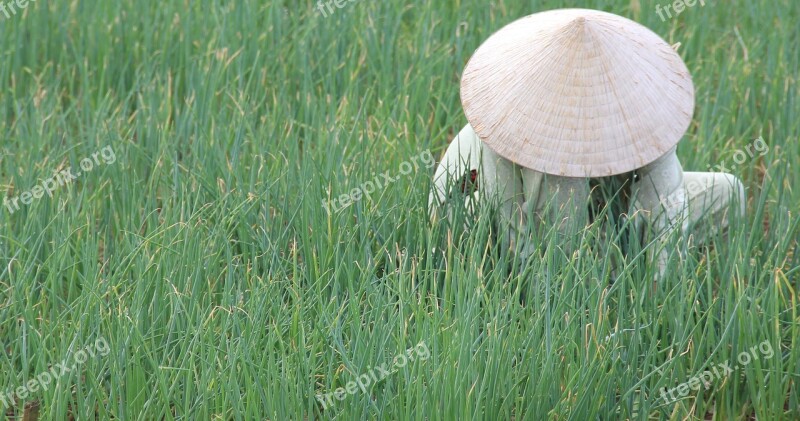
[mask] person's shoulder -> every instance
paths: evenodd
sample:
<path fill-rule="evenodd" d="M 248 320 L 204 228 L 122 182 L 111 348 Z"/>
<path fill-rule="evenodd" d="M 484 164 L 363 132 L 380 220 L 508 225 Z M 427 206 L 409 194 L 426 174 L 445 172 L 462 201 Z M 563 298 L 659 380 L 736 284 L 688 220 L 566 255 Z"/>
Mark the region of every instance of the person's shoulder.
<path fill-rule="evenodd" d="M 676 152 L 677 150 L 677 145 L 671 148 L 663 154 L 658 158 L 647 164 L 638 169 L 638 171 L 643 172 L 647 172 L 655 168 L 661 167 L 665 165 L 673 165 L 676 161 L 679 163 Z"/>
<path fill-rule="evenodd" d="M 470 123 L 467 123 L 461 130 L 458 134 L 457 137 L 461 138 L 462 137 L 466 137 L 472 139 L 479 140 L 479 137 Z"/>
<path fill-rule="evenodd" d="M 472 150 L 477 151 L 481 149 L 481 143 L 480 139 L 477 134 L 474 130 L 472 126 L 468 123 L 457 133 L 451 143 L 451 147 L 468 148 Z"/>

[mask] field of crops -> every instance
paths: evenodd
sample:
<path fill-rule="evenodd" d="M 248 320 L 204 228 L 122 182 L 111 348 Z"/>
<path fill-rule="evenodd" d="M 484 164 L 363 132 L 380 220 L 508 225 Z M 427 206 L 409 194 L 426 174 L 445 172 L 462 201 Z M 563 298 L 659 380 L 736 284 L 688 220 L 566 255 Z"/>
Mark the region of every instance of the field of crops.
<path fill-rule="evenodd" d="M 280 1 L 0 0 L 0 293 L 0 416 L 18 420 L 287 420 L 340 419 L 423 420 L 800 419 L 800 85 L 800 2 L 793 0 L 678 0 L 684 7 L 658 0 L 447 0 L 434 2 L 390 0 Z M 452 220 L 431 221 L 426 210 L 434 163 L 466 121 L 458 95 L 461 72 L 473 51 L 494 31 L 526 14 L 561 7 L 587 7 L 616 13 L 648 26 L 679 49 L 692 74 L 696 91 L 695 117 L 677 152 L 686 170 L 734 172 L 747 186 L 747 214 L 708 247 L 695 247 L 656 284 L 644 253 L 624 255 L 609 242 L 596 254 L 596 227 L 588 227 L 574 255 L 561 254 L 557 237 L 542 237 L 542 258 L 524 265 L 495 249 L 491 208 L 481 209 L 465 229 L 461 212 Z"/>

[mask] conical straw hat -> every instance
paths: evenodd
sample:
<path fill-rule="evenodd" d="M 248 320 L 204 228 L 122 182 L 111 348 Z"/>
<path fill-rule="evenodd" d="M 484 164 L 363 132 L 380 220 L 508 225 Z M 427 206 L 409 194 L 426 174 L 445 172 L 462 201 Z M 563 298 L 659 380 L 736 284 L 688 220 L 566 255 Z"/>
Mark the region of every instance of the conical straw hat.
<path fill-rule="evenodd" d="M 652 162 L 676 145 L 688 128 L 694 110 L 694 88 L 686 65 L 669 44 L 649 29 L 626 18 L 600 11 L 581 9 L 560 9 L 534 14 L 515 21 L 496 32 L 478 48 L 464 70 L 461 85 L 461 99 L 467 118 L 482 141 L 500 155 L 522 166 L 549 174 L 571 177 L 601 177 L 628 172 Z"/>

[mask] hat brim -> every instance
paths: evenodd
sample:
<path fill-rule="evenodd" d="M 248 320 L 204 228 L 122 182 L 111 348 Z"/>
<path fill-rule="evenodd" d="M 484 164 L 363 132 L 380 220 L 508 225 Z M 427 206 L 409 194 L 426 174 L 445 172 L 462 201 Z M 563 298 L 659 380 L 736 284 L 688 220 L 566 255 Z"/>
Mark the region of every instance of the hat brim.
<path fill-rule="evenodd" d="M 517 20 L 497 31 L 478 48 L 465 67 L 461 83 L 461 100 L 467 118 L 482 141 L 500 155 L 522 166 L 549 174 L 573 177 L 602 177 L 628 172 L 652 162 L 675 146 L 688 129 L 694 111 L 694 89 L 689 71 L 681 58 L 668 43 L 646 27 L 623 17 L 604 12 L 584 9 L 560 9 L 534 14 Z"/>

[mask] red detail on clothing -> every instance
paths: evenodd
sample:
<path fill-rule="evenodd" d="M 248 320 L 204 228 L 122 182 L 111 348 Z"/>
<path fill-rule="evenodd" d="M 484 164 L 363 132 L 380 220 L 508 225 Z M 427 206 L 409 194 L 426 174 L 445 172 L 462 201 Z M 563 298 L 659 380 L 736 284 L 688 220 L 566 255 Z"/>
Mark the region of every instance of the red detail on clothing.
<path fill-rule="evenodd" d="M 469 174 L 469 182 L 466 175 L 462 178 L 461 187 L 461 191 L 466 194 L 470 194 L 478 190 L 478 171 L 473 169 Z"/>

